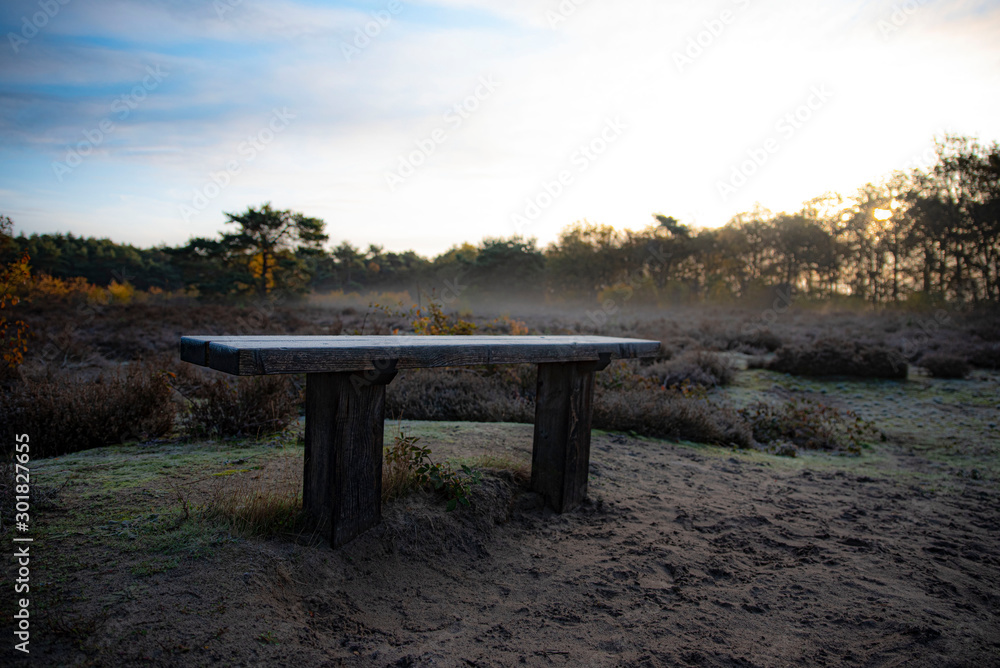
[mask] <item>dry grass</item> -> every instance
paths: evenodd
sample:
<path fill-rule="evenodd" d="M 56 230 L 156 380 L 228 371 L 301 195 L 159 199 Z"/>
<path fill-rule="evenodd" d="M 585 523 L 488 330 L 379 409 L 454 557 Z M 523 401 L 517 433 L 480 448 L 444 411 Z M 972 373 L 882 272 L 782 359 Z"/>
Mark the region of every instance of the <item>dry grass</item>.
<path fill-rule="evenodd" d="M 301 533 L 309 527 L 303 515 L 303 456 L 301 451 L 289 450 L 262 462 L 253 464 L 243 461 L 232 462 L 232 467 L 213 475 L 209 485 L 208 498 L 201 513 L 207 519 L 225 522 L 233 531 L 245 536 L 263 536 Z M 405 497 L 428 486 L 423 484 L 411 453 L 417 440 L 399 432 L 392 445 L 385 448 L 382 471 L 382 503 Z M 472 469 L 494 475 L 511 476 L 517 484 L 526 484 L 530 479 L 530 464 L 503 456 L 486 453 L 460 462 Z"/>
<path fill-rule="evenodd" d="M 489 472 L 508 472 L 513 475 L 514 480 L 517 484 L 526 485 L 530 482 L 531 474 L 531 462 L 516 460 L 507 456 L 485 453 L 471 459 L 467 463 L 471 468 Z"/>
<path fill-rule="evenodd" d="M 257 536 L 300 532 L 304 527 L 302 508 L 303 461 L 300 453 L 287 452 L 252 468 L 240 468 L 237 464 L 231 469 L 216 474 L 209 500 L 205 507 L 204 514 L 209 519 L 221 519 L 240 534 Z"/>
<path fill-rule="evenodd" d="M 652 364 L 609 368 L 597 374 L 598 394 L 594 427 L 627 429 L 646 435 L 710 442 L 741 441 L 730 412 L 688 392 L 666 394 L 656 386 L 711 387 L 725 384 L 732 374 L 717 353 L 733 349 L 754 352 L 777 349 L 772 369 L 811 375 L 852 375 L 903 378 L 907 369 L 899 348 L 911 361 L 939 350 L 961 353 L 974 367 L 1000 368 L 1000 348 L 996 314 L 886 313 L 797 307 L 781 312 L 732 307 L 699 307 L 648 310 L 626 309 L 598 329 L 580 315 L 593 305 L 568 306 L 562 311 L 525 304 L 514 315 L 532 331 L 544 334 L 596 333 L 654 339 L 665 342 L 660 358 Z M 23 316 L 40 338 L 30 343 L 26 368 L 57 369 L 61 366 L 81 366 L 79 380 L 59 380 L 85 394 L 97 369 L 116 366 L 124 360 L 157 359 L 160 367 L 178 372 L 170 384 L 190 399 L 191 414 L 184 422 L 190 435 L 219 437 L 254 436 L 280 429 L 298 415 L 296 388 L 279 386 L 288 381 L 272 378 L 237 383 L 215 372 L 204 373 L 176 359 L 177 333 L 284 334 L 386 333 L 412 327 L 412 320 L 368 308 L 368 297 L 342 303 L 328 300 L 293 303 L 230 304 L 204 303 L 181 297 L 124 304 L 60 303 L 55 298 L 22 304 Z M 535 369 L 530 365 L 482 369 L 402 371 L 388 388 L 388 414 L 412 419 L 534 422 Z M 163 432 L 145 428 L 133 416 L 123 436 L 105 428 L 94 407 L 116 396 L 125 404 L 136 403 L 128 393 L 107 392 L 108 372 L 102 386 L 91 389 L 86 402 L 43 400 L 31 412 L 43 415 L 31 424 L 50 423 L 71 436 L 46 438 L 50 442 L 68 442 L 72 450 Z M 492 331 L 500 320 L 489 304 L 476 304 L 476 323 L 482 331 Z M 0 399 L 4 417 L 30 401 L 7 392 Z M 51 382 L 42 394 L 62 391 Z M 889 345 L 867 345 L 856 341 L 886 341 Z M 619 417 L 601 403 L 622 408 Z M 121 412 L 139 407 L 124 405 L 113 410 Z M 169 412 L 171 402 L 163 399 L 161 406 Z M 840 340 L 821 339 L 835 332 Z M 86 425 L 69 428 L 68 421 Z"/>

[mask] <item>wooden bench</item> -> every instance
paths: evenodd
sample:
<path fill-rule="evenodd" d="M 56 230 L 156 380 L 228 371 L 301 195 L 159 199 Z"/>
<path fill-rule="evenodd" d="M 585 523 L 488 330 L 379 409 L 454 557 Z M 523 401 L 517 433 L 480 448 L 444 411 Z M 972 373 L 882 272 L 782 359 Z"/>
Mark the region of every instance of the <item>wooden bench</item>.
<path fill-rule="evenodd" d="M 303 507 L 334 547 L 342 546 L 380 521 L 385 389 L 400 369 L 522 363 L 538 363 L 531 485 L 557 513 L 571 510 L 586 497 L 594 378 L 612 359 L 654 356 L 660 345 L 657 341 L 591 336 L 184 336 L 181 341 L 181 360 L 237 375 L 306 374 L 305 445 Z"/>

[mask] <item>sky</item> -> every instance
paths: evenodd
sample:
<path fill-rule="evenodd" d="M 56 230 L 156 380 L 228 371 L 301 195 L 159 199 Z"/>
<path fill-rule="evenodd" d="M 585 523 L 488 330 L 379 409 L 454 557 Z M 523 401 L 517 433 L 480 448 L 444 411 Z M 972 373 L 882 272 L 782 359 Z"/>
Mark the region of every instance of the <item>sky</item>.
<path fill-rule="evenodd" d="M 545 245 L 576 220 L 641 230 L 659 212 L 698 227 L 715 227 L 759 203 L 775 211 L 797 211 L 805 200 L 833 191 L 848 195 L 898 169 L 931 165 L 933 140 L 946 132 L 1000 140 L 1000 1 L 926 0 L 813 1 L 771 0 L 492 0 L 4 0 L 0 9 L 0 212 L 14 219 L 16 231 L 104 237 L 141 246 L 184 244 L 191 236 L 213 236 L 227 227 L 225 214 L 265 203 L 325 219 L 331 243 L 371 244 L 433 256 L 460 242 L 521 235 Z"/>

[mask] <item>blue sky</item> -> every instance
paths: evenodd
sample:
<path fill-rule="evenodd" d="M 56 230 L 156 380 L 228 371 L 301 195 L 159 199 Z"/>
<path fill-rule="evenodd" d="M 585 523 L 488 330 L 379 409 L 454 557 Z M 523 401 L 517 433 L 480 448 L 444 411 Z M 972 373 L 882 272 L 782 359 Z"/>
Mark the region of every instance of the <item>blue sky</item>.
<path fill-rule="evenodd" d="M 356 2 L 229 0 L 14 0 L 0 6 L 0 211 L 25 232 L 73 232 L 143 245 L 182 243 L 192 236 L 212 236 L 223 227 L 224 213 L 267 202 L 326 219 L 331 240 L 435 254 L 455 243 L 520 233 L 546 243 L 577 219 L 641 229 L 659 211 L 695 225 L 716 226 L 758 202 L 781 211 L 832 189 L 846 194 L 905 165 L 926 163 L 933 137 L 947 131 L 1000 140 L 1000 2 L 722 0 L 718 2 L 643 0 L 427 0 Z"/>

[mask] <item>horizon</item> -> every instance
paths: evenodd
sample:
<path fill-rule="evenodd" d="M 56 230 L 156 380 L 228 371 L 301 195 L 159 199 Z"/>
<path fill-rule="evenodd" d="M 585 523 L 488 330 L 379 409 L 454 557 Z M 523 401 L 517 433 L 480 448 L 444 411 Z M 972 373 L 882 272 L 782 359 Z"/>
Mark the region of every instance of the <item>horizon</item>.
<path fill-rule="evenodd" d="M 1000 43 L 1000 2 L 823 2 L 806 8 L 786 0 L 659 4 L 648 0 L 614 4 L 583 0 L 539 4 L 521 0 L 494 7 L 484 0 L 290 1 L 276 5 L 245 0 L 165 6 L 149 1 L 91 4 L 18 0 L 0 8 L 5 43 L 0 49 L 0 99 L 4 102 L 0 208 L 24 234 L 69 233 L 147 248 L 216 235 L 224 227 L 225 215 L 265 203 L 324 219 L 332 247 L 344 240 L 362 249 L 373 243 L 434 258 L 456 245 L 519 235 L 546 248 L 564 228 L 583 220 L 620 229 L 645 229 L 660 212 L 693 227 L 715 228 L 759 203 L 774 211 L 797 211 L 804 202 L 832 191 L 847 197 L 899 169 L 930 166 L 934 139 L 946 133 L 972 136 L 987 144 L 1000 138 Z"/>

